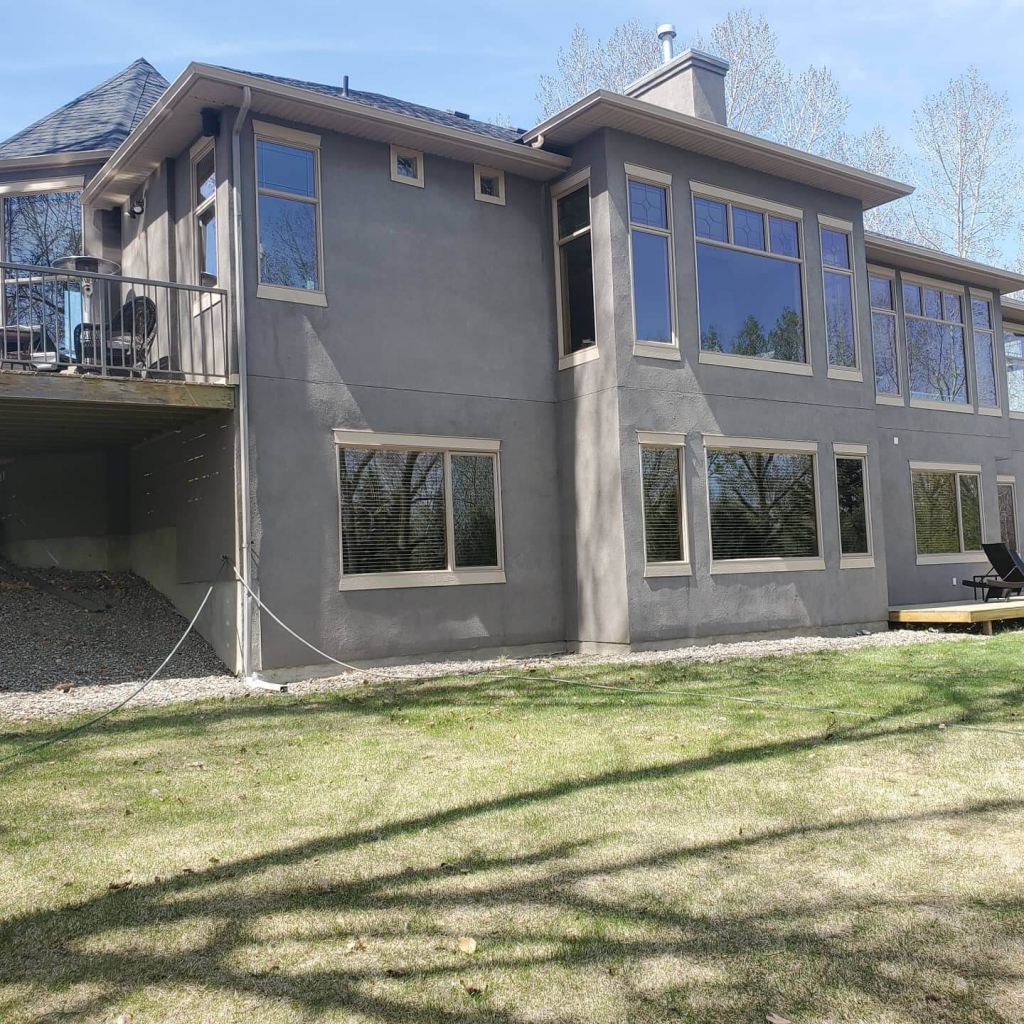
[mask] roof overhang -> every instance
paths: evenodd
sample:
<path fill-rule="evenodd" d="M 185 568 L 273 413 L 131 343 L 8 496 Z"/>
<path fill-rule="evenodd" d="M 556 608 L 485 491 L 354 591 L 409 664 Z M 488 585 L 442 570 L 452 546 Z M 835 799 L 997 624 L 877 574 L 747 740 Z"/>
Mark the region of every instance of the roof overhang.
<path fill-rule="evenodd" d="M 373 107 L 348 99 L 323 95 L 312 91 L 213 66 L 193 63 L 186 68 L 116 151 L 86 189 L 82 200 L 92 206 L 107 207 L 122 205 L 162 161 L 183 151 L 198 135 L 202 107 L 241 107 L 246 86 L 251 90 L 251 113 L 286 120 L 377 141 L 392 143 L 457 160 L 482 163 L 535 180 L 550 180 L 564 173 L 572 162 L 566 157 L 515 143 L 511 143 Z"/>
<path fill-rule="evenodd" d="M 1024 323 L 1024 301 L 1004 298 L 1001 302 L 1002 321 L 1019 325 Z"/>
<path fill-rule="evenodd" d="M 865 244 L 868 262 L 891 264 L 899 268 L 934 277 L 946 278 L 977 287 L 997 291 L 1000 295 L 1024 289 L 1024 275 L 948 254 L 887 236 L 866 231 Z"/>
<path fill-rule="evenodd" d="M 114 149 L 78 151 L 31 156 L 0 158 L 0 172 L 59 168 L 92 164 L 102 164 L 113 155 Z"/>
<path fill-rule="evenodd" d="M 600 128 L 609 128 L 648 138 L 676 147 L 859 200 L 865 210 L 910 195 L 912 186 L 785 146 L 709 121 L 642 100 L 598 89 L 534 128 L 523 137 L 524 143 L 568 147 Z"/>

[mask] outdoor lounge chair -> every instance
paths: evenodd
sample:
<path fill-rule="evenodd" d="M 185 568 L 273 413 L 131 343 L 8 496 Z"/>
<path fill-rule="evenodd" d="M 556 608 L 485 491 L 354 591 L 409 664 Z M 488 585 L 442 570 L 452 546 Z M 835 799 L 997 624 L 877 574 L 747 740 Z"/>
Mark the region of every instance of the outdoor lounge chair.
<path fill-rule="evenodd" d="M 1016 550 L 1001 542 L 983 544 L 983 548 L 992 566 L 992 571 L 982 575 L 975 575 L 971 580 L 963 579 L 963 585 L 973 588 L 976 596 L 979 589 L 983 592 L 982 597 L 985 602 L 994 596 L 1006 599 L 1013 596 L 1019 596 L 1024 590 L 1024 560 Z"/>
<path fill-rule="evenodd" d="M 74 347 L 75 361 L 94 366 L 103 364 L 104 347 L 107 367 L 125 371 L 144 370 L 148 367 L 149 356 L 156 330 L 157 311 L 155 303 L 149 297 L 137 296 L 128 300 L 121 309 L 114 313 L 109 324 L 83 323 L 74 328 Z"/>

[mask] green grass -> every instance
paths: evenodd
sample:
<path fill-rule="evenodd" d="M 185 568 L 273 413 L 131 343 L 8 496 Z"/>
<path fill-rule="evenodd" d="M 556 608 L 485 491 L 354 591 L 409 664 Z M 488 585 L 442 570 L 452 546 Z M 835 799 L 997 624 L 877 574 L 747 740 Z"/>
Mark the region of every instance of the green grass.
<path fill-rule="evenodd" d="M 263 1022 L 694 1022 L 760 1022 L 770 1010 L 797 1022 L 1006 1022 L 1024 1019 L 1024 685 L 1024 637 L 1009 633 L 990 640 L 709 664 L 590 668 L 589 677 L 651 693 L 600 691 L 539 679 L 451 678 L 298 697 L 267 696 L 125 712 L 0 774 L 0 1021 Z M 870 720 L 665 693 L 682 687 L 868 712 Z M 58 730 L 49 723 L 0 731 L 0 757 Z M 472 956 L 457 950 L 461 935 L 477 940 Z"/>

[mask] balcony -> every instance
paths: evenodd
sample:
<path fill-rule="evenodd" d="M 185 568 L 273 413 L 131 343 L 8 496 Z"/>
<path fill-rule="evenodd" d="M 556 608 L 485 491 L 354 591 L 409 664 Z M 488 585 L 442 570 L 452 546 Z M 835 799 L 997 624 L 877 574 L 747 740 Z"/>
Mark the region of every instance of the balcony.
<path fill-rule="evenodd" d="M 229 333 L 227 294 L 222 289 L 87 272 L 0 262 L 0 456 L 27 451 L 91 447 L 138 442 L 205 414 L 234 408 L 234 353 Z"/>

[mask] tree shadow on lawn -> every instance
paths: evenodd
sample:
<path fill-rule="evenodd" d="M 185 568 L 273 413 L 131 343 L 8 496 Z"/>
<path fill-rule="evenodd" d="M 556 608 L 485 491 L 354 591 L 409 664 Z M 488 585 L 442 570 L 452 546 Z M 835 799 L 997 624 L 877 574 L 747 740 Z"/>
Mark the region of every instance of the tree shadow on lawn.
<path fill-rule="evenodd" d="M 1020 904 L 1012 899 L 983 906 L 969 900 L 943 898 L 945 916 L 973 918 L 968 942 L 919 911 L 934 907 L 937 898 L 864 899 L 845 908 L 886 920 L 887 936 L 821 934 L 814 923 L 838 904 L 814 898 L 781 898 L 766 910 L 708 915 L 674 908 L 656 893 L 623 895 L 613 883 L 630 872 L 690 865 L 804 838 L 880 834 L 920 823 L 960 820 L 982 824 L 984 816 L 1024 810 L 1024 800 L 983 801 L 914 815 L 874 816 L 767 831 L 641 855 L 573 863 L 587 844 L 541 846 L 522 856 L 469 857 L 449 864 L 384 872 L 371 878 L 343 878 L 330 885 L 280 885 L 280 871 L 344 851 L 366 851 L 362 864 L 372 863 L 377 842 L 469 823 L 483 815 L 544 806 L 563 797 L 614 787 L 629 787 L 752 761 L 764 762 L 824 743 L 856 744 L 897 733 L 877 722 L 834 734 L 751 745 L 635 770 L 601 772 L 287 846 L 58 908 L 16 915 L 0 924 L 0 985 L 65 993 L 64 1007 L 49 1019 L 92 1019 L 146 986 L 285 1000 L 301 1012 L 341 1011 L 381 1022 L 489 1021 L 506 1024 L 526 1020 L 524 1000 L 536 1008 L 538 979 L 518 992 L 515 977 L 552 970 L 579 971 L 628 1008 L 630 1021 L 687 1020 L 700 1023 L 761 1019 L 768 1010 L 782 1010 L 795 1018 L 822 1013 L 821 1001 L 837 990 L 908 1020 L 1011 1021 L 991 1001 L 1020 977 L 993 952 L 1024 939 Z M 257 931 L 261 917 L 301 912 L 322 915 L 334 963 L 309 969 L 251 971 L 239 963 L 266 942 Z M 478 956 L 470 960 L 450 950 L 455 937 L 428 923 L 432 915 L 457 908 L 498 912 L 512 924 L 485 938 Z M 130 937 L 117 950 L 96 949 L 120 928 L 158 928 L 186 924 L 207 937 L 182 953 L 132 947 Z M 372 951 L 338 957 L 342 943 L 366 913 L 383 914 L 388 921 L 368 936 Z M 650 982 L 646 967 L 652 960 L 711 975 L 711 980 Z M 452 1008 L 452 988 L 468 975 L 496 979 L 490 991 Z M 564 1024 L 590 1019 L 569 997 L 543 1019 Z M 539 905 L 572 921 L 563 929 L 530 920 Z M 309 943 L 308 930 L 300 929 L 274 939 Z M 352 914 L 351 927 L 331 933 L 339 914 Z M 934 728 L 919 724 L 899 726 L 900 736 Z M 411 956 L 404 945 L 421 938 L 423 951 Z M 251 882 L 266 886 L 252 897 Z"/>

